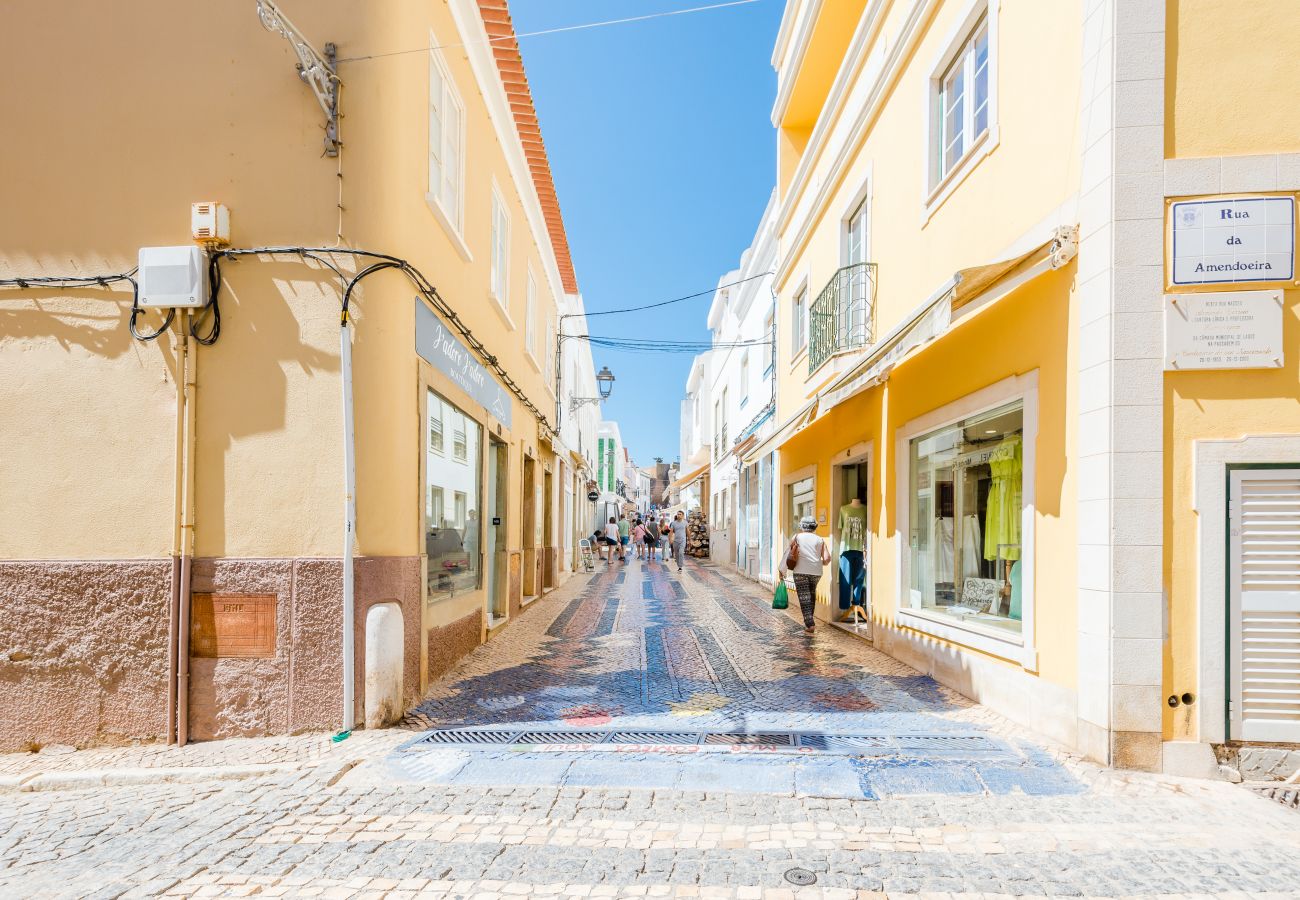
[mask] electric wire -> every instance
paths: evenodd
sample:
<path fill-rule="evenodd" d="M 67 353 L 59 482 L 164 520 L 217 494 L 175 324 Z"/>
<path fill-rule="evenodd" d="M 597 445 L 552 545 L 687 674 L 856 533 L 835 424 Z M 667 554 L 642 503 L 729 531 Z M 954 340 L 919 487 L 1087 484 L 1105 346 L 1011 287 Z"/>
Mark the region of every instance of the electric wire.
<path fill-rule="evenodd" d="M 141 331 L 138 327 L 139 318 L 145 311 L 139 304 L 139 289 L 136 277 L 138 266 L 123 273 L 87 276 L 76 275 L 64 276 L 31 276 L 0 279 L 0 288 L 37 289 L 77 288 L 86 287 L 105 287 L 124 282 L 131 286 L 132 302 L 128 320 L 128 327 L 133 337 L 144 342 L 156 340 L 170 327 L 175 317 L 175 309 L 168 308 L 159 327 L 153 331 Z"/>
<path fill-rule="evenodd" d="M 580 315 L 588 317 L 628 313 L 657 308 L 712 294 L 721 289 L 738 285 L 774 274 L 770 271 L 761 273 L 726 284 L 717 285 L 710 289 L 663 301 L 635 307 L 593 312 L 589 311 L 584 314 L 568 314 L 564 318 Z"/>
<path fill-rule="evenodd" d="M 429 51 L 461 47 L 481 43 L 489 44 L 521 38 L 592 29 L 613 25 L 630 23 L 753 4 L 762 0 L 728 0 L 730 1 L 685 9 L 666 11 L 644 15 L 565 26 L 488 38 L 484 41 L 473 41 L 442 44 L 342 58 L 337 60 L 337 64 L 356 62 Z"/>
<path fill-rule="evenodd" d="M 459 317 L 455 311 L 442 297 L 430 280 L 416 267 L 400 257 L 361 249 L 334 247 L 275 246 L 271 247 L 225 249 L 214 252 L 213 259 L 233 259 L 253 255 L 288 255 L 320 262 L 344 279 L 342 271 L 323 258 L 333 255 L 342 255 L 375 261 L 344 281 L 341 314 L 343 324 L 347 324 L 352 294 L 361 280 L 379 271 L 390 268 L 400 270 L 415 286 L 419 292 L 449 324 L 535 418 L 546 431 L 554 432 L 549 420 L 532 401 L 495 356 Z"/>

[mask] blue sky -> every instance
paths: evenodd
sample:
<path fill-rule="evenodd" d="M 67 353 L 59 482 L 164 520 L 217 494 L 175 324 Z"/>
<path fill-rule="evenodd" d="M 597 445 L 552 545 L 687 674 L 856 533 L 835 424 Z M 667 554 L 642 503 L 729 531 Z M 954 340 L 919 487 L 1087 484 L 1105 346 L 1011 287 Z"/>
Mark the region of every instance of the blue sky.
<path fill-rule="evenodd" d="M 723 274 L 734 268 L 752 238 L 775 180 L 775 136 L 769 120 L 776 85 L 770 59 L 784 0 L 760 0 L 754 4 L 519 40 L 550 158 L 580 288 L 589 312 L 643 305 L 712 288 Z M 595 366 L 608 365 L 618 379 L 603 415 L 618 422 L 625 442 L 638 465 L 649 465 L 657 455 L 672 461 L 678 454 L 679 408 L 691 355 L 614 353 L 596 347 Z M 711 0 L 512 0 L 510 7 L 517 33 L 706 5 Z M 710 296 L 652 311 L 591 318 L 592 334 L 708 340 L 706 319 Z"/>

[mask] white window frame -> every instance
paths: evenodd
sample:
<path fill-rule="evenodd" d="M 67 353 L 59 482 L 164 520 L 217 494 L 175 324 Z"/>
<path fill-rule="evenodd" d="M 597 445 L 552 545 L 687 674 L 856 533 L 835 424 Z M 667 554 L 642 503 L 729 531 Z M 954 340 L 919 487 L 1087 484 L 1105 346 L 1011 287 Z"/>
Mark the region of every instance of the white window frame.
<path fill-rule="evenodd" d="M 944 49 L 935 60 L 925 85 L 928 132 L 926 157 L 927 171 L 925 206 L 926 220 L 979 163 L 998 146 L 1000 139 L 998 123 L 998 0 L 972 0 L 944 43 Z M 973 44 L 978 30 L 986 30 L 988 37 L 988 77 L 987 126 L 980 134 L 972 134 L 974 115 L 973 104 L 965 101 L 963 109 L 964 151 L 949 169 L 944 170 L 942 156 L 944 148 L 942 104 L 943 83 L 956 62 L 966 66 L 965 99 L 969 101 L 974 95 Z"/>
<path fill-rule="evenodd" d="M 791 297 L 792 359 L 792 365 L 797 362 L 806 353 L 808 345 L 809 293 L 809 279 L 805 276 L 796 287 Z M 801 315 L 796 316 L 794 310 L 801 309 Z M 802 303 L 798 302 L 802 296 Z"/>
<path fill-rule="evenodd" d="M 426 145 L 428 155 L 426 177 L 426 203 L 441 226 L 452 240 L 453 246 L 465 261 L 472 261 L 473 257 L 464 239 L 464 214 L 466 123 L 465 107 L 451 74 L 440 52 L 435 49 L 429 51 Z M 453 172 L 455 197 L 452 203 L 447 203 L 444 194 L 447 184 L 447 110 L 454 110 L 458 119 L 457 136 L 455 149 L 456 161 Z M 434 185 L 434 150 L 431 139 L 435 115 L 439 124 L 440 145 L 438 149 L 439 183 Z M 435 107 L 434 88 L 434 76 L 436 72 L 442 88 Z M 437 47 L 436 36 L 430 31 L 430 47 Z"/>
<path fill-rule="evenodd" d="M 750 379 L 751 373 L 750 352 L 750 348 L 745 348 L 742 352 L 740 363 L 740 376 L 741 398 L 739 402 L 740 408 L 744 408 L 748 402 L 750 394 Z"/>
<path fill-rule="evenodd" d="M 537 283 L 530 264 L 527 269 L 524 320 L 525 350 L 530 361 L 540 371 L 540 367 L 537 349 Z"/>
<path fill-rule="evenodd" d="M 489 295 L 493 300 L 498 312 L 513 331 L 515 326 L 510 314 L 509 281 L 510 220 L 508 209 L 499 189 L 494 180 L 491 195 L 491 215 L 489 265 Z"/>
<path fill-rule="evenodd" d="M 1038 369 L 1007 378 L 907 422 L 897 432 L 895 453 L 896 496 L 896 607 L 898 624 L 931 636 L 1021 664 L 1026 671 L 1037 672 L 1038 664 L 1035 642 L 1035 520 L 1036 449 L 1038 430 Z M 1020 635 L 998 633 L 971 623 L 958 623 L 945 616 L 911 608 L 910 563 L 911 469 L 911 441 L 928 433 L 1016 401 L 1023 402 L 1021 547 L 1022 627 Z"/>

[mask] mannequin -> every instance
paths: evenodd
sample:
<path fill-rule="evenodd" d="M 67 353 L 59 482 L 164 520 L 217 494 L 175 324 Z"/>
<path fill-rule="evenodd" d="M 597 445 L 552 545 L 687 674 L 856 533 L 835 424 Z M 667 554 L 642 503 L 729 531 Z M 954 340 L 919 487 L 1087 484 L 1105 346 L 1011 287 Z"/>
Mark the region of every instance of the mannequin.
<path fill-rule="evenodd" d="M 861 613 L 865 599 L 865 566 L 864 561 L 867 532 L 867 506 L 855 496 L 839 510 L 840 552 L 839 607 L 844 613 L 842 618 L 856 621 Z"/>

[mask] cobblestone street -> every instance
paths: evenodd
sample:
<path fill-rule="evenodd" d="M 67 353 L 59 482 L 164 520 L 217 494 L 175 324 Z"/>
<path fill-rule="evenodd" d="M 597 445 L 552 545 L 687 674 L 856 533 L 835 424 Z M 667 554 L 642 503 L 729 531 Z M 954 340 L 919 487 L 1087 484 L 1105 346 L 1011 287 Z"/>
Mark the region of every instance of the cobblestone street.
<path fill-rule="evenodd" d="M 636 562 L 570 580 L 437 683 L 400 729 L 357 734 L 338 745 L 321 735 L 0 757 L 0 895 L 17 897 L 154 896 L 488 897 L 685 896 L 713 897 L 1300 896 L 1300 816 L 1233 785 L 1104 770 L 1053 747 L 833 628 L 808 638 L 793 618 L 772 611 L 762 590 L 692 562 L 682 576 Z M 509 744 L 431 744 L 417 739 L 429 729 L 464 736 L 458 729 L 506 734 Z M 703 735 L 765 734 L 760 742 L 707 743 Z M 793 868 L 809 871 L 816 882 L 800 887 L 785 877 Z M 615 733 L 639 736 L 642 743 L 610 744 Z M 772 744 L 782 735 L 799 735 L 798 745 Z"/>

